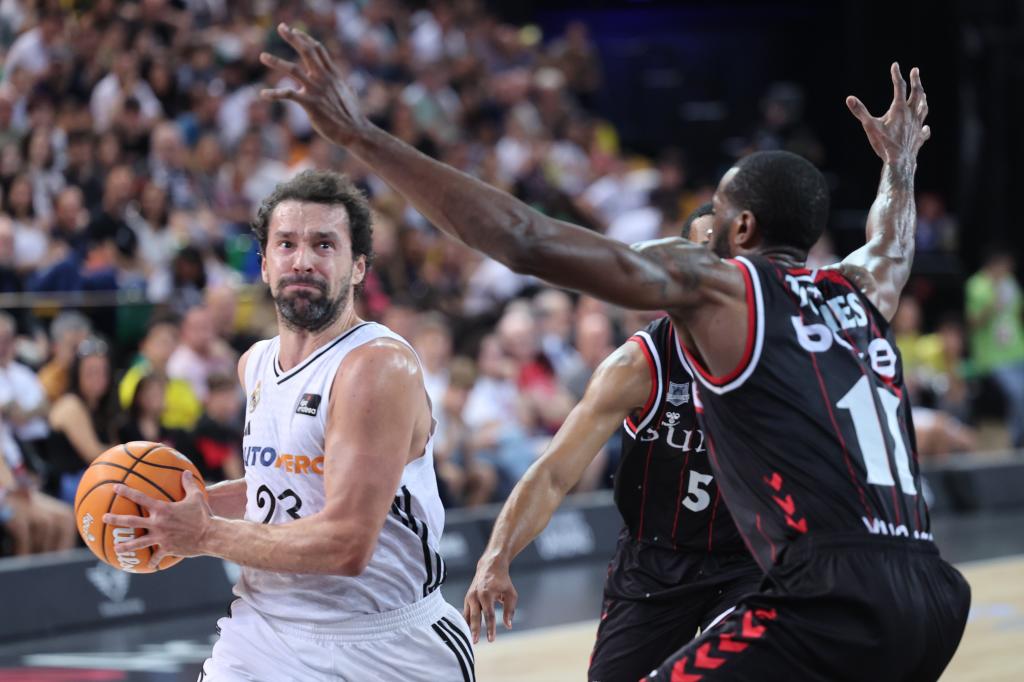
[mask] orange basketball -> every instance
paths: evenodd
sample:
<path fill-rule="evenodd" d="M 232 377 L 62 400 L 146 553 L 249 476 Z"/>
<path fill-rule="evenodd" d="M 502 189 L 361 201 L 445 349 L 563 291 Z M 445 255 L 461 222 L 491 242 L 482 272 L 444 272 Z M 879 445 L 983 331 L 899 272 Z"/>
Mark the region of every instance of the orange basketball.
<path fill-rule="evenodd" d="M 112 447 L 93 461 L 84 474 L 78 486 L 74 506 L 76 522 L 81 537 L 96 556 L 113 567 L 133 573 L 153 573 L 149 565 L 154 548 L 147 548 L 130 553 L 120 554 L 116 552 L 116 545 L 143 534 L 146 530 L 108 526 L 103 521 L 103 516 L 108 513 L 128 515 L 148 515 L 145 508 L 112 492 L 114 485 L 121 483 L 158 500 L 180 501 L 185 495 L 181 481 L 182 471 L 190 470 L 198 483 L 203 486 L 202 478 L 195 466 L 182 454 L 164 444 L 142 441 L 135 441 Z M 182 557 L 165 557 L 157 570 L 164 570 L 178 563 Z"/>

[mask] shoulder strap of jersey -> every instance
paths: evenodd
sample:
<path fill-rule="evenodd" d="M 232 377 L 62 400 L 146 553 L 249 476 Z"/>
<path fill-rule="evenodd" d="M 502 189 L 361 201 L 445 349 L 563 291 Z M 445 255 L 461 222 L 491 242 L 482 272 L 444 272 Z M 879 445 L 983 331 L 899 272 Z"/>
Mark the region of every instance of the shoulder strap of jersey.
<path fill-rule="evenodd" d="M 665 317 L 649 324 L 645 329 L 636 332 L 626 342 L 636 343 L 644 354 L 651 377 L 651 391 L 642 409 L 636 414 L 626 418 L 622 424 L 628 436 L 634 438 L 645 429 L 658 412 L 664 395 L 664 379 L 665 373 L 662 366 L 662 356 L 659 347 L 664 345 L 664 333 L 670 326 Z"/>
<path fill-rule="evenodd" d="M 246 393 L 250 392 L 263 365 L 268 350 L 274 343 L 274 339 L 266 339 L 256 342 L 251 346 L 247 356 L 244 377 L 244 384 L 243 388 Z"/>
<path fill-rule="evenodd" d="M 722 394 L 738 389 L 752 375 L 758 364 L 763 349 L 765 330 L 765 308 L 762 281 L 757 268 L 750 259 L 739 256 L 727 261 L 740 271 L 744 280 L 747 308 L 746 339 L 742 358 L 732 371 L 718 376 L 713 374 L 681 343 L 675 334 L 675 341 L 680 357 L 703 387 L 715 394 Z"/>

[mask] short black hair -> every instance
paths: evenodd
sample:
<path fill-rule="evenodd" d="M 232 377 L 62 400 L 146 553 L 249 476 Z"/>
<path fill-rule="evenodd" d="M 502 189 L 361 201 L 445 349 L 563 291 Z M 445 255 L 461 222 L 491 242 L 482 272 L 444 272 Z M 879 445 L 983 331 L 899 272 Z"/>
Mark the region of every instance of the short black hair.
<path fill-rule="evenodd" d="M 273 192 L 263 201 L 251 226 L 259 242 L 261 251 L 265 254 L 269 235 L 269 223 L 274 209 L 282 202 L 290 200 L 330 205 L 343 205 L 348 215 L 353 259 L 364 255 L 368 267 L 372 259 L 372 224 L 370 208 L 366 197 L 345 175 L 331 171 L 305 170 L 288 181 L 278 184 Z"/>
<path fill-rule="evenodd" d="M 755 152 L 741 159 L 735 166 L 739 170 L 724 191 L 730 201 L 740 210 L 749 210 L 755 217 L 767 245 L 794 247 L 805 252 L 818 240 L 826 225 L 829 207 L 829 195 L 827 183 L 822 173 L 806 159 L 790 152 L 782 151 Z"/>
<path fill-rule="evenodd" d="M 710 201 L 701 205 L 691 212 L 686 219 L 682 228 L 681 235 L 684 238 L 688 238 L 689 233 L 693 223 L 699 218 L 713 214 L 713 205 Z"/>

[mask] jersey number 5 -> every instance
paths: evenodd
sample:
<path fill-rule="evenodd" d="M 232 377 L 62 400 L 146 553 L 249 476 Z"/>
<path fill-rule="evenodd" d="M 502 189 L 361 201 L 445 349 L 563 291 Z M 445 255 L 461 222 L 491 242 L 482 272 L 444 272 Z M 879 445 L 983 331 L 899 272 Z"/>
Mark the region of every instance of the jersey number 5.
<path fill-rule="evenodd" d="M 696 512 L 702 511 L 708 507 L 710 503 L 710 494 L 701 486 L 706 486 L 713 481 L 713 476 L 708 474 L 704 474 L 691 470 L 688 483 L 687 495 L 682 501 L 682 505 L 691 511 Z"/>

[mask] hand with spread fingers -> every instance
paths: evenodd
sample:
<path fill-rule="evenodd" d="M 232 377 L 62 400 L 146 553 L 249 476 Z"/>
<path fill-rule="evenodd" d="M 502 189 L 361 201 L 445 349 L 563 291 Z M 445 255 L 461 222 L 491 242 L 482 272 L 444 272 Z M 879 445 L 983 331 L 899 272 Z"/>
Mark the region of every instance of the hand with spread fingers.
<path fill-rule="evenodd" d="M 189 470 L 182 473 L 182 482 L 186 495 L 181 501 L 175 502 L 157 500 L 127 486 L 120 484 L 114 487 L 116 494 L 136 503 L 146 510 L 148 516 L 105 514 L 103 518 L 104 523 L 120 527 L 145 529 L 145 534 L 117 545 L 117 552 L 125 553 L 156 546 L 150 564 L 155 569 L 166 556 L 194 557 L 203 554 L 202 545 L 212 514 L 204 492 Z"/>
<path fill-rule="evenodd" d="M 872 147 L 876 153 L 885 163 L 893 164 L 905 161 L 914 161 L 921 146 L 931 137 L 930 127 L 923 124 L 928 112 L 927 98 L 922 85 L 918 68 L 912 68 L 910 72 L 911 90 L 908 98 L 904 79 L 896 62 L 891 65 L 891 73 L 894 90 L 893 100 L 888 110 L 880 117 L 873 117 L 862 102 L 855 96 L 847 96 L 846 103 L 851 112 L 861 123 Z"/>
<path fill-rule="evenodd" d="M 502 606 L 505 629 L 511 629 L 518 595 L 510 577 L 508 564 L 505 560 L 487 561 L 482 560 L 465 598 L 463 615 L 469 626 L 474 644 L 479 641 L 482 617 L 487 641 L 494 641 L 496 634 L 496 620 L 495 608 L 499 602 Z"/>
<path fill-rule="evenodd" d="M 324 45 L 303 31 L 283 23 L 278 26 L 278 33 L 299 55 L 300 63 L 295 63 L 264 52 L 259 56 L 263 64 L 287 76 L 298 84 L 298 88 L 288 87 L 262 90 L 261 96 L 270 100 L 291 100 L 303 106 L 317 132 L 330 141 L 343 146 L 348 145 L 363 131 L 372 126 L 363 113 L 356 95 L 346 83 L 338 68 L 332 61 Z"/>

